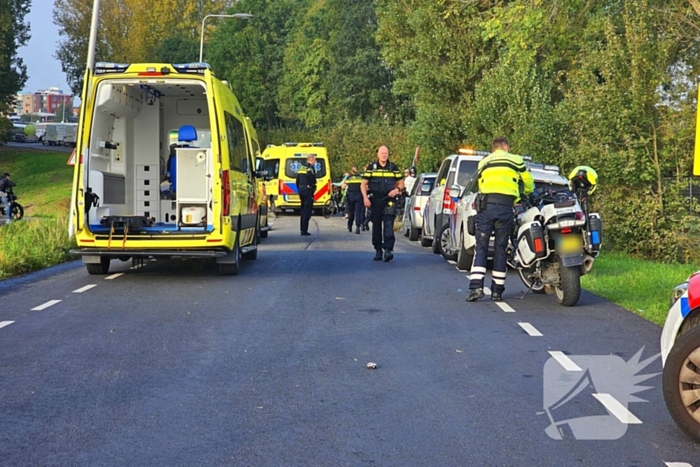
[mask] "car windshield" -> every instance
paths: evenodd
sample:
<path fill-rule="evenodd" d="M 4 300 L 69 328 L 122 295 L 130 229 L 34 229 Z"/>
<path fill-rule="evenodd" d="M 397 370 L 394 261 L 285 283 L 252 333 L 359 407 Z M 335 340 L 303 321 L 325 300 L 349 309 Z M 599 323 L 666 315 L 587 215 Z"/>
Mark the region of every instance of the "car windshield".
<path fill-rule="evenodd" d="M 458 171 L 457 179 L 456 183 L 462 187 L 465 187 L 474 173 L 477 171 L 478 165 L 478 161 L 471 161 L 465 160 L 460 163 Z"/>
<path fill-rule="evenodd" d="M 263 169 L 267 172 L 271 173 L 272 178 L 278 178 L 279 174 L 279 159 L 266 159 L 263 163 Z"/>
<path fill-rule="evenodd" d="M 426 195 L 430 194 L 434 186 L 435 178 L 425 178 L 421 180 L 420 188 L 420 192 L 418 192 L 418 184 L 414 185 L 412 194 Z"/>

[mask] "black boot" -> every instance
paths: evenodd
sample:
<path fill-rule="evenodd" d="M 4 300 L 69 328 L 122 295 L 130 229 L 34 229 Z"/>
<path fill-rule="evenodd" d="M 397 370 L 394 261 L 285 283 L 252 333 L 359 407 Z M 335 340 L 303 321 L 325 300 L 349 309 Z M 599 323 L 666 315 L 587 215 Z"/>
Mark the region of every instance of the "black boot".
<path fill-rule="evenodd" d="M 390 262 L 394 257 L 393 252 L 390 250 L 386 250 L 384 253 L 384 262 Z"/>
<path fill-rule="evenodd" d="M 475 301 L 479 299 L 484 297 L 484 292 L 482 288 L 478 288 L 474 289 L 471 289 L 466 299 L 466 301 L 470 302 Z"/>
<path fill-rule="evenodd" d="M 375 261 L 381 261 L 382 259 L 382 250 L 376 250 L 375 255 L 373 259 Z"/>
<path fill-rule="evenodd" d="M 355 233 L 358 234 L 362 233 L 360 231 L 360 226 L 357 226 L 356 229 Z"/>

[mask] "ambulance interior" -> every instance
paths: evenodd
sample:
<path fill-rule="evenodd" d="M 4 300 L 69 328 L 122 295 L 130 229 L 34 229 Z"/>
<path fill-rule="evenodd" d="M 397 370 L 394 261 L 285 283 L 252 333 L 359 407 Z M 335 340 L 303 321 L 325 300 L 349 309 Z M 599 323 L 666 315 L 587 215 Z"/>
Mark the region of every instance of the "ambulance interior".
<path fill-rule="evenodd" d="M 122 231 L 149 233 L 212 230 L 211 198 L 213 179 L 212 174 L 213 168 L 210 119 L 204 82 L 197 80 L 161 80 L 156 83 L 122 79 L 102 81 L 97 88 L 89 144 L 84 161 L 84 187 L 87 187 L 85 201 L 89 208 L 86 218 L 94 233 Z"/>

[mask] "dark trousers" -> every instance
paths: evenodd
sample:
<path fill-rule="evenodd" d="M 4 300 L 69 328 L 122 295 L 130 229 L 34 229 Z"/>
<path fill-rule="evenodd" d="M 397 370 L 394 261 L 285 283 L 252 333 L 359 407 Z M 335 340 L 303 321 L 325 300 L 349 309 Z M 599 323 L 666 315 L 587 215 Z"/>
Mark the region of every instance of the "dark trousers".
<path fill-rule="evenodd" d="M 348 215 L 348 228 L 351 228 L 354 222 L 357 227 L 361 226 L 364 220 L 364 210 L 363 197 L 360 192 L 354 193 L 347 193 L 347 208 L 346 212 Z"/>
<path fill-rule="evenodd" d="M 372 239 L 375 250 L 385 250 L 392 251 L 394 247 L 395 239 L 393 227 L 396 214 L 391 215 L 386 213 L 387 200 L 376 200 L 373 198 L 371 202 Z M 379 198 L 376 194 L 374 198 Z"/>
<path fill-rule="evenodd" d="M 492 292 L 502 294 L 505 288 L 505 283 L 507 267 L 506 259 L 506 251 L 508 240 L 513 228 L 514 218 L 513 207 L 497 204 L 487 204 L 487 208 L 476 214 L 476 241 L 475 254 L 470 276 L 470 289 L 483 288 L 487 262 L 487 258 L 490 238 L 495 232 L 494 261 L 492 275 Z"/>
<path fill-rule="evenodd" d="M 309 224 L 310 219 L 312 215 L 314 198 L 314 192 L 311 188 L 300 189 L 299 194 L 301 202 L 300 227 L 301 232 L 308 232 Z"/>

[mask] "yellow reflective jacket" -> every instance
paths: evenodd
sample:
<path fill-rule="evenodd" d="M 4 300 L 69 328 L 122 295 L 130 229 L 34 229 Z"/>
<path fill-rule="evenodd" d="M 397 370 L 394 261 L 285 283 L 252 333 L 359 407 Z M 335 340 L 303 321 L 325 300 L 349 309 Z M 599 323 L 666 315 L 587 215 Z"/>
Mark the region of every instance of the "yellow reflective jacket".
<path fill-rule="evenodd" d="M 501 194 L 515 197 L 516 201 L 520 198 L 519 181 L 522 180 L 524 187 L 524 194 L 531 194 L 534 190 L 534 181 L 521 156 L 512 154 L 500 149 L 494 152 L 480 161 L 478 166 L 479 186 L 479 192 L 485 194 Z"/>

